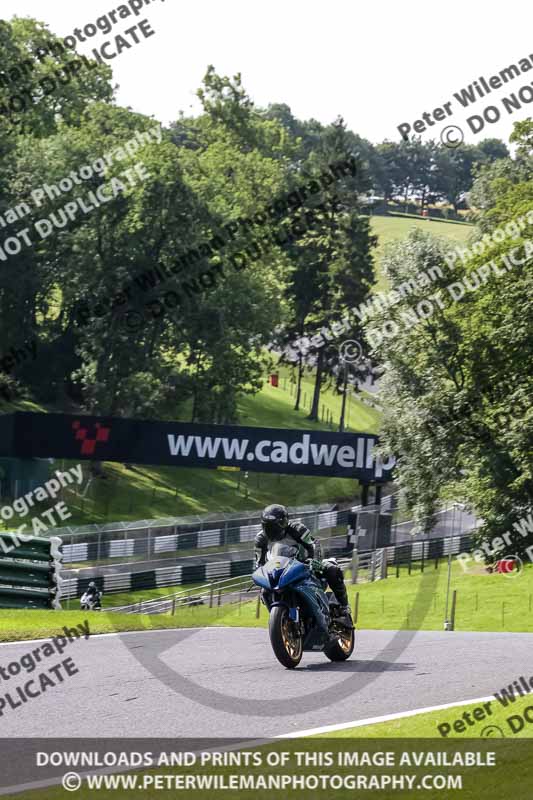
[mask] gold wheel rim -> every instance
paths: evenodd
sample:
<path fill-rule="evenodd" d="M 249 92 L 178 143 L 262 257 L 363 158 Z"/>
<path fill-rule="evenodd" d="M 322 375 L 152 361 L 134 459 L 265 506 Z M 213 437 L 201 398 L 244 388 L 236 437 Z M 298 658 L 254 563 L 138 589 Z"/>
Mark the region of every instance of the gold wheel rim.
<path fill-rule="evenodd" d="M 349 653 L 352 645 L 353 632 L 349 635 L 340 635 L 338 639 L 338 643 L 341 648 L 345 653 Z"/>
<path fill-rule="evenodd" d="M 292 635 L 289 617 L 287 612 L 285 612 L 282 622 L 281 629 L 282 637 L 285 648 L 292 659 L 295 660 L 300 656 L 302 643 L 300 637 L 296 638 Z"/>

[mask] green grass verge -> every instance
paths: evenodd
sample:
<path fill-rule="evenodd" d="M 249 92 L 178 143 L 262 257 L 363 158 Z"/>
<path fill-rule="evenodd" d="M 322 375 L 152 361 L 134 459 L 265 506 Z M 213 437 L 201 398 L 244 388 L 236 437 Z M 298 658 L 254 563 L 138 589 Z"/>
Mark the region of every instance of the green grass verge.
<path fill-rule="evenodd" d="M 389 579 L 348 588 L 351 601 L 359 591 L 359 611 L 358 626 L 364 629 L 403 629 L 442 630 L 445 617 L 447 586 L 447 564 L 441 560 L 437 571 L 434 567 L 434 561 L 426 562 L 424 574 L 420 574 L 420 561 L 413 565 L 412 575 L 408 576 L 406 567 L 401 569 L 399 578 L 395 578 L 395 569 L 389 566 Z M 533 565 L 526 565 L 522 573 L 514 578 L 495 573 L 487 574 L 479 564 L 471 571 L 465 572 L 455 560 L 452 564 L 452 576 L 449 601 L 450 606 L 453 590 L 457 592 L 455 629 L 459 631 L 504 631 L 533 632 Z M 423 619 L 419 619 L 423 605 Z"/>
<path fill-rule="evenodd" d="M 14 642 L 41 638 L 45 639 L 60 635 L 64 626 L 70 627 L 88 620 L 92 634 L 183 627 L 193 627 L 195 623 L 190 614 L 190 625 L 184 617 L 178 624 L 175 618 L 161 615 L 153 616 L 139 614 L 129 615 L 117 613 L 70 611 L 10 610 L 3 610 L 0 619 L 0 642 Z"/>
<path fill-rule="evenodd" d="M 485 702 L 452 707 L 447 709 L 423 713 L 409 717 L 334 731 L 327 734 L 320 734 L 320 739 L 325 735 L 329 738 L 357 738 L 361 739 L 384 738 L 429 738 L 440 737 L 444 739 L 497 738 L 511 737 L 533 738 L 533 723 L 529 723 L 523 716 L 524 710 L 533 705 L 533 695 L 519 698 L 505 708 L 495 697 Z M 508 721 L 509 717 L 522 715 L 523 728 L 518 720 Z M 482 709 L 476 714 L 479 719 L 473 717 L 474 709 Z M 533 720 L 533 713 L 527 713 Z M 510 672 L 509 679 L 513 677 Z"/>
<path fill-rule="evenodd" d="M 361 630 L 442 630 L 445 617 L 447 566 L 442 561 L 436 571 L 432 562 L 427 564 L 424 574 L 420 574 L 418 564 L 410 576 L 403 567 L 398 580 L 391 569 L 389 579 L 369 584 L 348 585 L 348 593 L 353 608 L 355 593 L 359 594 L 359 614 L 356 627 Z M 451 592 L 457 589 L 457 601 L 455 627 L 456 631 L 481 631 L 533 632 L 533 565 L 528 565 L 520 576 L 514 580 L 498 574 L 467 574 L 454 562 L 452 571 Z M 224 604 L 220 607 L 196 606 L 176 609 L 176 615 L 130 615 L 95 613 L 89 615 L 95 633 L 116 630 L 146 630 L 151 628 L 220 626 L 239 627 L 267 627 L 267 614 L 265 608 L 260 606 L 260 617 L 256 617 L 256 602 L 246 600 L 244 594 L 242 603 Z M 88 617 L 79 611 L 29 611 L 5 610 L 0 621 L 0 642 L 52 635 L 69 621 Z M 172 590 L 167 588 L 133 593 L 105 596 L 105 601 L 111 605 L 170 594 Z M 194 593 L 194 584 L 189 587 Z"/>
<path fill-rule="evenodd" d="M 205 585 L 205 581 L 199 583 L 181 584 L 173 586 L 162 587 L 134 592 L 121 593 L 104 595 L 102 603 L 103 608 L 115 607 L 121 605 L 128 605 L 169 596 L 177 593 L 181 594 L 186 592 L 193 596 L 198 592 L 199 587 L 203 587 L 202 593 L 206 591 Z M 78 599 L 74 599 L 70 601 L 72 607 L 79 603 Z M 221 587 L 223 595 L 228 591 L 232 591 Z M 216 602 L 218 589 L 214 596 Z M 66 607 L 69 600 L 62 604 Z"/>

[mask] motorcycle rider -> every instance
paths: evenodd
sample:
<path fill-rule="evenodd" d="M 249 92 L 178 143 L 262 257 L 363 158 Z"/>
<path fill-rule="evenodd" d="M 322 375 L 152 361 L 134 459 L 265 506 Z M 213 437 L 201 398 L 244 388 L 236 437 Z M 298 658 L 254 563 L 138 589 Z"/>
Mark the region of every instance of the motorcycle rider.
<path fill-rule="evenodd" d="M 320 542 L 313 538 L 309 530 L 302 522 L 290 522 L 287 509 L 281 504 L 271 504 L 264 509 L 261 516 L 262 531 L 256 535 L 254 543 L 256 561 L 255 568 L 263 565 L 266 560 L 266 553 L 271 543 L 282 542 L 289 546 L 298 547 L 298 560 L 308 563 L 313 572 L 324 576 L 340 605 L 341 614 L 351 620 L 351 614 L 343 574 L 334 558 L 322 560 L 316 557 L 320 555 Z"/>
<path fill-rule="evenodd" d="M 101 598 L 101 594 L 97 588 L 95 582 L 91 580 L 86 591 L 87 599 L 96 607 L 100 605 Z"/>

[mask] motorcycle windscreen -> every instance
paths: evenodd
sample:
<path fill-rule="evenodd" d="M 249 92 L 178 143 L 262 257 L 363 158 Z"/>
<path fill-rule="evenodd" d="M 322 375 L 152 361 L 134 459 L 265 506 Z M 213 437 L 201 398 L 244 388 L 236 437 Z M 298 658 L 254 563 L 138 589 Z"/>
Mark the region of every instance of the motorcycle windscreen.
<path fill-rule="evenodd" d="M 287 543 L 288 542 L 274 542 L 268 547 L 267 560 L 272 560 L 278 557 L 291 559 L 297 557 L 298 553 L 298 547 Z"/>

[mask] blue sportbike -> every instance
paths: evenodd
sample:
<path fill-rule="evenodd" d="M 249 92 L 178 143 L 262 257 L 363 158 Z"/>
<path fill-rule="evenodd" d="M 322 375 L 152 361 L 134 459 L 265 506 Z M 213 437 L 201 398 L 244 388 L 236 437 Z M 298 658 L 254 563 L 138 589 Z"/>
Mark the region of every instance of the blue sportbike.
<path fill-rule="evenodd" d="M 274 543 L 269 550 L 266 563 L 255 570 L 252 576 L 254 583 L 262 588 L 262 600 L 269 611 L 269 632 L 271 644 L 278 661 L 289 669 L 295 668 L 300 662 L 304 651 L 323 651 L 331 661 L 343 661 L 349 658 L 354 650 L 355 638 L 352 622 L 341 615 L 339 605 L 332 592 L 326 592 L 326 581 L 313 573 L 309 566 L 296 558 L 297 549 L 284 543 Z"/>

